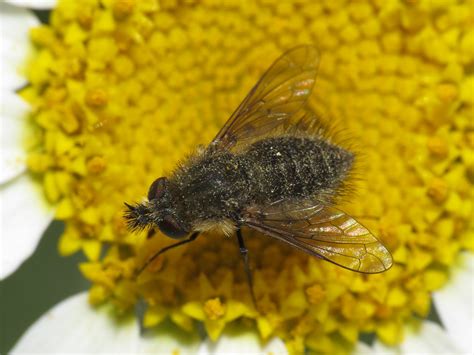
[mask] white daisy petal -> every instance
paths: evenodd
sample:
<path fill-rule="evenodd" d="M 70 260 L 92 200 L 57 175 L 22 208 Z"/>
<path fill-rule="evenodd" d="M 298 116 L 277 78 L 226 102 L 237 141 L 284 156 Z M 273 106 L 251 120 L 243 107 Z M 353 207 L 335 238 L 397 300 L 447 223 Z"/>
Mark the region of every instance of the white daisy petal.
<path fill-rule="evenodd" d="M 54 8 L 57 3 L 57 0 L 4 0 L 4 1 L 13 5 L 35 9 L 50 9 Z"/>
<path fill-rule="evenodd" d="M 399 346 L 393 347 L 388 346 L 376 339 L 371 348 L 364 344 L 358 345 L 355 351 L 355 354 L 387 355 L 408 354 L 415 354 L 419 355 L 424 354 L 428 355 L 435 354 L 464 354 L 443 329 L 436 323 L 429 321 L 424 321 L 420 328 L 416 331 L 411 330 L 407 330 L 404 341 Z"/>
<path fill-rule="evenodd" d="M 132 317 L 117 322 L 110 312 L 110 308 L 106 306 L 94 308 L 88 304 L 87 293 L 80 293 L 61 302 L 45 314 L 29 328 L 12 350 L 11 354 L 30 353 L 142 353 L 170 354 L 174 351 L 181 353 L 196 353 L 199 345 L 199 337 L 195 334 L 189 334 L 179 330 L 170 324 L 166 324 L 160 327 L 149 336 L 141 336 L 137 321 Z"/>
<path fill-rule="evenodd" d="M 197 355 L 224 354 L 283 354 L 289 354 L 282 340 L 277 338 L 273 338 L 266 343 L 262 343 L 257 332 L 243 329 L 241 327 L 229 325 L 225 330 L 218 340 L 214 343 L 208 339 L 202 344 Z"/>
<path fill-rule="evenodd" d="M 34 251 L 43 233 L 51 221 L 53 216 L 53 210 L 42 199 L 38 188 L 28 175 L 23 175 L 0 187 L 0 205 L 1 225 L 0 248 L 1 252 L 0 269 L 0 279 L 4 278 L 17 269 L 25 259 L 29 257 Z"/>
<path fill-rule="evenodd" d="M 22 142 L 23 129 L 25 126 L 25 117 L 29 109 L 27 105 L 19 96 L 12 92 L 7 92 L 3 94 L 0 110 L 1 133 L 0 136 L 1 140 L 0 145 L 0 185 L 13 179 L 18 176 L 26 170 L 25 161 L 25 151 Z"/>
<path fill-rule="evenodd" d="M 371 355 L 376 354 L 374 348 L 367 344 L 363 342 L 359 341 L 356 345 L 352 353 L 354 355 Z"/>
<path fill-rule="evenodd" d="M 38 20 L 31 11 L 24 9 L 11 6 L 1 1 L 0 4 L 0 36 L 2 43 L 0 47 L 0 59 L 1 89 L 2 100 L 4 100 L 3 94 L 7 91 L 14 91 L 26 83 L 26 79 L 21 73 L 21 66 L 25 61 L 32 47 L 29 37 L 29 29 L 39 24 Z"/>
<path fill-rule="evenodd" d="M 402 353 L 409 354 L 407 353 L 423 354 L 421 353 L 430 354 L 461 354 L 460 350 L 440 325 L 430 321 L 424 321 L 422 326 L 419 332 L 407 335 L 401 346 Z"/>
<path fill-rule="evenodd" d="M 465 252 L 461 257 L 458 269 L 453 269 L 453 274 L 448 284 L 442 289 L 433 294 L 434 302 L 442 322 L 447 332 L 451 338 L 463 352 L 471 354 L 474 353 L 474 331 L 473 327 L 474 317 L 474 257 L 471 253 Z"/>

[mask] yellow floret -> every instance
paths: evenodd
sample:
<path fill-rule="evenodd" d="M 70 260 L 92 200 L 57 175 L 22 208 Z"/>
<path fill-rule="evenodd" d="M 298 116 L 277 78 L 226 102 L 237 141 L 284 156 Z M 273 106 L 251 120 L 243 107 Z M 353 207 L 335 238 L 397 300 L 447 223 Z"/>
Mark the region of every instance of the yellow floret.
<path fill-rule="evenodd" d="M 106 164 L 105 160 L 101 157 L 99 156 L 95 156 L 90 159 L 87 163 L 87 167 L 88 171 L 94 174 L 97 174 L 102 172 L 105 170 Z"/>
<path fill-rule="evenodd" d="M 107 104 L 108 100 L 108 96 L 106 91 L 104 89 L 96 88 L 98 89 L 93 89 L 89 90 L 86 94 L 86 98 L 85 99 L 87 104 L 92 107 L 101 107 Z"/>
<path fill-rule="evenodd" d="M 377 330 L 377 334 L 381 340 L 390 345 L 394 345 L 400 342 L 403 337 L 403 331 L 400 323 L 395 321 L 391 321 L 393 322 L 382 323 L 378 326 Z"/>
<path fill-rule="evenodd" d="M 306 294 L 308 298 L 308 302 L 312 304 L 319 304 L 325 297 L 325 292 L 321 285 L 316 284 L 306 289 Z"/>
<path fill-rule="evenodd" d="M 215 298 L 213 299 L 207 300 L 204 305 L 204 311 L 207 317 L 212 320 L 215 320 L 221 317 L 225 314 L 225 307 L 222 303 L 219 298 Z"/>
<path fill-rule="evenodd" d="M 75 210 L 70 199 L 66 198 L 64 198 L 58 203 L 55 216 L 56 218 L 61 220 L 68 219 L 72 217 L 73 217 Z"/>
<path fill-rule="evenodd" d="M 429 197 L 431 197 L 435 202 L 440 203 L 441 203 L 447 198 L 448 194 L 448 187 L 445 181 L 439 178 L 434 178 L 428 187 L 428 191 L 427 192 Z"/>
<path fill-rule="evenodd" d="M 133 11 L 135 4 L 135 0 L 115 0 L 113 6 L 113 12 L 117 19 L 122 19 L 130 15 Z"/>

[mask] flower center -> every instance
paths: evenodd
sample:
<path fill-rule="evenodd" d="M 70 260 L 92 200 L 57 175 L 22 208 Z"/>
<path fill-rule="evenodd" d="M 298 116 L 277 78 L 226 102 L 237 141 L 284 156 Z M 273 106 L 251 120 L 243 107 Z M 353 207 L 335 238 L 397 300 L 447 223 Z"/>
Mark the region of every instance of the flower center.
<path fill-rule="evenodd" d="M 32 30 L 32 39 L 39 49 L 28 70 L 29 85 L 20 94 L 32 104 L 35 135 L 28 161 L 29 169 L 39 177 L 48 200 L 57 206 L 56 218 L 65 221 L 66 227 L 58 248 L 63 256 L 81 251 L 89 258 L 80 271 L 93 283 L 90 300 L 94 303 L 111 301 L 121 310 L 131 309 L 139 299 L 146 299 L 155 320 L 169 318 L 184 329 L 192 329 L 192 318 L 233 320 L 244 314 L 254 320 L 263 337 L 284 333 L 288 344 L 302 344 L 316 351 L 335 352 L 336 339 L 344 338 L 352 344 L 360 331 L 375 331 L 387 343 L 401 342 L 403 321 L 428 314 L 431 292 L 443 285 L 460 249 L 472 249 L 472 207 L 473 174 L 471 118 L 473 102 L 471 65 L 474 60 L 469 22 L 474 10 L 466 4 L 371 1 L 360 2 L 328 1 L 225 1 L 221 7 L 193 1 L 116 0 L 74 1 L 60 0 L 48 24 Z M 211 234 L 162 255 L 155 265 L 138 277 L 135 272 L 155 252 L 170 244 L 170 240 L 158 232 L 149 238 L 145 232 L 138 235 L 128 232 L 123 219 L 123 201 L 141 202 L 155 178 L 169 175 L 176 163 L 200 144 L 208 144 L 272 61 L 288 48 L 313 42 L 322 50 L 319 72 L 310 106 L 348 134 L 362 153 L 353 186 L 359 195 L 339 206 L 368 226 L 392 252 L 395 264 L 386 274 L 366 275 L 350 272 L 290 248 L 257 233 L 244 231 L 252 267 L 257 301 L 266 307 L 262 314 L 246 312 L 253 307 L 236 242 Z M 217 298 L 209 298 L 213 286 L 226 295 L 225 305 Z M 182 312 L 186 304 L 198 304 L 191 313 Z"/>

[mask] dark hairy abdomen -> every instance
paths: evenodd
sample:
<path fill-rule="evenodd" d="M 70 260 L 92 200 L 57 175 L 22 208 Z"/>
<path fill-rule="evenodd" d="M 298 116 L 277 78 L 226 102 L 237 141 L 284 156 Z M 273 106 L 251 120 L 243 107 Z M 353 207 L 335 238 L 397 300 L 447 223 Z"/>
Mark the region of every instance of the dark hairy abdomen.
<path fill-rule="evenodd" d="M 319 195 L 323 199 L 332 194 L 345 178 L 351 168 L 353 161 L 353 154 L 344 149 L 317 138 L 302 138 L 290 136 L 284 136 L 261 140 L 253 144 L 250 149 L 240 156 L 241 165 L 245 166 L 248 173 L 249 184 L 253 202 L 258 204 L 272 202 L 285 198 L 306 198 Z"/>

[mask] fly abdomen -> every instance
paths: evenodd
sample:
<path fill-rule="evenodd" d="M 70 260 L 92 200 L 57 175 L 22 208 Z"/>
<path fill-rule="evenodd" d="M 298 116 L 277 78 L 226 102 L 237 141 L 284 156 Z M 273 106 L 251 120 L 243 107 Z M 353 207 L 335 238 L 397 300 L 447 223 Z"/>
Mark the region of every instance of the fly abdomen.
<path fill-rule="evenodd" d="M 284 198 L 308 198 L 319 194 L 330 195 L 338 188 L 351 169 L 354 157 L 352 153 L 344 149 L 317 138 L 303 138 L 287 136 L 264 139 L 253 144 L 241 157 L 243 165 L 248 165 L 249 178 L 252 189 L 251 193 L 255 203 L 262 203 L 275 201 Z"/>

